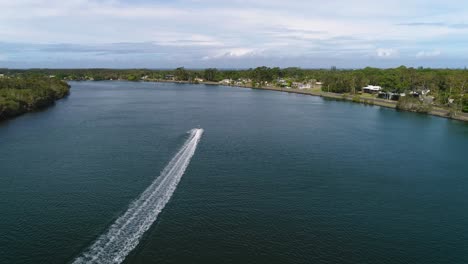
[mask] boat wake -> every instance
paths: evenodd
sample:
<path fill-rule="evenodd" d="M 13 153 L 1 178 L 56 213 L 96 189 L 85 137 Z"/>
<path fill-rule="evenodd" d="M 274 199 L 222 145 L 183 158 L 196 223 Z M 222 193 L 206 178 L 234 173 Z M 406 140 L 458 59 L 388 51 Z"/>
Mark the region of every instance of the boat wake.
<path fill-rule="evenodd" d="M 73 261 L 74 264 L 89 263 L 121 263 L 129 253 L 132 250 L 137 246 L 142 236 L 150 227 L 172 196 L 192 157 L 193 156 L 203 133 L 203 129 L 193 129 L 189 131 L 189 137 L 185 143 L 168 164 L 161 173 L 141 195 L 138 199 L 131 203 L 126 212 L 122 215 L 112 224 L 107 232 L 102 235 L 83 253 Z"/>

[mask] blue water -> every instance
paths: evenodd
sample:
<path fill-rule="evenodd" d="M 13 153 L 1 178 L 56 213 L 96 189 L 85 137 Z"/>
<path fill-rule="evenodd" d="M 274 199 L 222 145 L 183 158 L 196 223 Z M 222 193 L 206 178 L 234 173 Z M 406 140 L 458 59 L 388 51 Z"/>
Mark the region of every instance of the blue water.
<path fill-rule="evenodd" d="M 187 140 L 187 131 L 200 126 L 205 131 L 196 152 L 169 202 L 136 247 L 126 258 L 125 263 L 468 263 L 468 125 L 457 121 L 346 102 L 339 102 L 310 96 L 230 87 L 178 84 L 118 82 L 73 82 L 71 95 L 45 111 L 28 114 L 0 124 L 0 263 L 65 263 L 73 261 L 90 247 L 154 180 Z"/>

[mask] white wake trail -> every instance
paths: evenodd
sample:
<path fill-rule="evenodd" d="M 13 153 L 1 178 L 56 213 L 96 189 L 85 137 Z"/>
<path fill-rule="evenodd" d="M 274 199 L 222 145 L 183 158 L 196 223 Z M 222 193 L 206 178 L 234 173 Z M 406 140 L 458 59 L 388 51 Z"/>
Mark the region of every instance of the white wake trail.
<path fill-rule="evenodd" d="M 78 258 L 73 261 L 74 264 L 91 263 L 98 263 L 102 264 L 113 263 L 121 263 L 129 253 L 132 250 L 137 246 L 142 236 L 150 227 L 172 196 L 192 157 L 193 156 L 203 133 L 203 129 L 192 129 L 189 133 L 189 137 L 185 143 L 160 174 L 146 190 L 142 193 L 138 199 L 131 203 L 126 212 L 122 215 L 112 224 L 107 232 L 102 235 L 83 253 Z"/>

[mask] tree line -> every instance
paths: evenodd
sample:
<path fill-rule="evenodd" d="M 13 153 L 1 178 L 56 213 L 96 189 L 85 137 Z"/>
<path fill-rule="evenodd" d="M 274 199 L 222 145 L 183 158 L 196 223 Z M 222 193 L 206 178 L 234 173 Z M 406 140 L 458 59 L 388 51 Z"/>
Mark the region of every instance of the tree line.
<path fill-rule="evenodd" d="M 453 103 L 460 109 L 468 112 L 468 69 L 441 69 L 401 67 L 388 69 L 373 68 L 369 67 L 362 69 L 338 69 L 334 67 L 327 69 L 303 69 L 295 67 L 285 68 L 271 67 L 264 67 L 236 70 L 209 68 L 205 69 L 188 69 L 181 67 L 174 69 L 43 69 L 18 70 L 0 69 L 0 73 L 15 76 L 41 77 L 53 75 L 62 80 L 127 80 L 131 81 L 172 79 L 180 81 L 193 81 L 199 78 L 211 82 L 218 82 L 224 79 L 238 80 L 242 79 L 250 81 L 252 86 L 261 86 L 267 83 L 275 84 L 280 79 L 292 82 L 311 82 L 318 81 L 322 83 L 322 90 L 327 92 L 357 94 L 365 85 L 377 85 L 382 87 L 384 91 L 399 93 L 415 91 L 430 90 L 430 95 L 434 96 L 436 104 L 447 106 Z"/>

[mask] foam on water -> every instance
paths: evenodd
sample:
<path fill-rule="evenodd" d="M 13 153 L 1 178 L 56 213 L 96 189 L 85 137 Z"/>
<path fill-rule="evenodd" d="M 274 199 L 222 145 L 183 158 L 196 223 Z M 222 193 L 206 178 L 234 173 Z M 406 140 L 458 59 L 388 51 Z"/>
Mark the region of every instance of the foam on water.
<path fill-rule="evenodd" d="M 192 157 L 193 156 L 203 133 L 203 129 L 193 129 L 189 131 L 189 138 L 164 169 L 158 178 L 142 193 L 138 199 L 131 203 L 126 212 L 122 215 L 112 224 L 107 232 L 102 235 L 83 253 L 78 258 L 74 260 L 73 264 L 90 263 L 121 263 L 129 253 L 132 250 L 137 246 L 142 236 L 150 227 L 172 196 Z"/>

